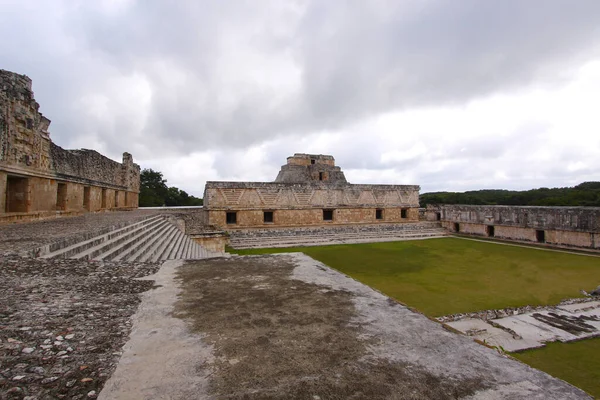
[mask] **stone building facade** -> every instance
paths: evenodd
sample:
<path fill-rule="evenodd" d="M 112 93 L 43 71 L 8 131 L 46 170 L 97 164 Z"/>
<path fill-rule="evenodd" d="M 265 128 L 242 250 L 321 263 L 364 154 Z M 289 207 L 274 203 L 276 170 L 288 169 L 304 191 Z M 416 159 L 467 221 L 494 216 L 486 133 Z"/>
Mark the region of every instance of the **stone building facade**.
<path fill-rule="evenodd" d="M 441 205 L 427 207 L 426 218 L 431 221 L 439 220 L 445 228 L 451 232 L 519 241 L 582 248 L 600 249 L 600 208 L 592 207 L 548 207 L 526 206 L 491 206 L 469 205 Z"/>
<path fill-rule="evenodd" d="M 32 81 L 26 76 L 0 69 L 0 223 L 37 219 L 101 210 L 137 208 L 140 182 L 140 167 L 134 163 L 131 154 L 123 153 L 123 163 L 116 162 L 92 150 L 65 150 L 52 142 L 48 130 L 51 121 L 39 112 L 39 104 L 35 101 L 32 90 Z"/>
<path fill-rule="evenodd" d="M 204 194 L 205 224 L 228 230 L 242 228 L 281 226 L 312 226 L 346 224 L 368 224 L 413 222 L 418 221 L 419 186 L 411 185 L 379 185 L 351 184 L 347 182 L 342 170 L 336 166 L 333 156 L 323 155 L 296 154 L 287 158 L 287 164 L 282 167 L 275 182 L 207 182 Z"/>

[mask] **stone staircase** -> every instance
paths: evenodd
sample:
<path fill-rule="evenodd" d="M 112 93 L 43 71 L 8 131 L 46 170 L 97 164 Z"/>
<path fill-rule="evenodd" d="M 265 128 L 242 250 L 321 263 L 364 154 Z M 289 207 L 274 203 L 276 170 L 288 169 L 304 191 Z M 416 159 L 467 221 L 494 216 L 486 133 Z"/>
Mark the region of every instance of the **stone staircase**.
<path fill-rule="evenodd" d="M 447 231 L 442 228 L 440 223 L 434 222 L 420 222 L 416 223 L 357 225 L 327 226 L 322 227 L 288 228 L 254 229 L 230 231 L 230 246 L 235 249 L 288 247 L 303 246 L 312 246 L 336 244 L 364 243 L 437 238 L 447 236 Z"/>
<path fill-rule="evenodd" d="M 135 223 L 106 230 L 75 240 L 68 240 L 51 244 L 38 249 L 37 256 L 45 259 L 67 258 L 85 260 L 103 260 L 133 262 L 157 262 L 172 259 L 199 259 L 212 257 L 223 256 L 223 253 L 212 252 L 199 245 L 183 233 L 169 218 L 162 215 L 158 215 Z"/>

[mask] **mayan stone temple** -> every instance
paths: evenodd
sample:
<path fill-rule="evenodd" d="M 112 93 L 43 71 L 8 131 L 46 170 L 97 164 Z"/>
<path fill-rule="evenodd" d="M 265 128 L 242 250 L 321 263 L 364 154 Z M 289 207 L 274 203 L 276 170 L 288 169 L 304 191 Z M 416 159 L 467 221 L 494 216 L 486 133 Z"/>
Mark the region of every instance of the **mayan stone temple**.
<path fill-rule="evenodd" d="M 131 155 L 124 152 L 122 163 L 115 162 L 93 150 L 66 150 L 51 142 L 49 130 L 50 120 L 39 112 L 39 105 L 34 98 L 31 79 L 26 76 L 0 69 L 0 223 L 39 219 L 78 214 L 91 211 L 137 208 L 141 167 L 134 163 Z"/>
<path fill-rule="evenodd" d="M 418 222 L 419 186 L 409 185 L 377 185 L 351 184 L 347 182 L 343 172 L 330 155 L 297 154 L 287 158 L 287 164 L 282 167 L 274 182 L 207 182 L 204 197 L 208 224 L 223 228 L 279 226 L 307 226 L 376 223 Z"/>

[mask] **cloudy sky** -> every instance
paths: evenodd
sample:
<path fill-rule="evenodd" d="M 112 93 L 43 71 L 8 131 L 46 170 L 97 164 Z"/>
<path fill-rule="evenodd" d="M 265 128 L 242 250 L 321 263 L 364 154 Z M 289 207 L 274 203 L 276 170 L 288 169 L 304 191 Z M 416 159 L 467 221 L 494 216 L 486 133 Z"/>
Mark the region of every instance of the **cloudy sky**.
<path fill-rule="evenodd" d="M 423 192 L 491 188 L 519 189 L 566 186 L 600 178 L 600 0 L 371 0 L 367 1 L 281 0 L 158 1 L 148 0 L 0 0 L 0 68 L 29 75 L 42 113 L 52 120 L 51 138 L 63 148 L 93 148 L 116 160 L 127 150 L 142 167 L 162 171 L 169 184 L 201 197 L 206 180 L 272 181 L 286 158 L 296 152 L 332 154 L 351 183 L 420 184 Z"/>

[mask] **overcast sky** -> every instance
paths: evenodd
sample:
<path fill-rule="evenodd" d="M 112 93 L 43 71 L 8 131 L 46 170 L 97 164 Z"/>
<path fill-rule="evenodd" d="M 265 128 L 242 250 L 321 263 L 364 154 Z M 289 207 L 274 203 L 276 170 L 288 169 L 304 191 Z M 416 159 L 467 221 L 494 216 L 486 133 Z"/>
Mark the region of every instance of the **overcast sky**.
<path fill-rule="evenodd" d="M 600 0 L 390 0 L 339 1 L 319 0 L 227 0 L 211 1 L 93 0 L 0 0 L 0 68 L 28 75 L 43 114 L 52 120 L 50 130 L 53 141 L 64 148 L 92 148 L 118 161 L 127 150 L 142 167 L 162 171 L 169 184 L 201 197 L 206 180 L 273 181 L 286 158 L 296 152 L 333 155 L 351 183 L 420 184 L 421 192 L 494 188 L 519 189 L 566 186 L 600 178 Z"/>

